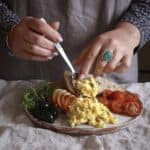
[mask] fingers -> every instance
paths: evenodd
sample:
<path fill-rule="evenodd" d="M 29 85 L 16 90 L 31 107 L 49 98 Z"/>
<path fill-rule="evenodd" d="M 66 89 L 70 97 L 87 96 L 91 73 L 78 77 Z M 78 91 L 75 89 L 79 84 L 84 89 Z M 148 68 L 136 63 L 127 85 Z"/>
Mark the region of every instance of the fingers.
<path fill-rule="evenodd" d="M 37 45 L 30 43 L 26 41 L 24 41 L 24 45 L 23 49 L 28 52 L 29 52 L 34 55 L 38 55 L 47 57 L 51 55 L 53 53 L 47 49 L 40 47 Z"/>
<path fill-rule="evenodd" d="M 94 45 L 87 50 L 85 50 L 85 54 L 83 51 L 83 53 L 79 59 L 79 62 L 82 63 L 79 73 L 82 74 L 88 74 L 89 73 L 91 69 L 93 64 L 94 64 L 96 58 L 101 48 L 101 45 L 100 44 L 96 44 Z"/>
<path fill-rule="evenodd" d="M 38 55 L 33 55 L 22 50 L 21 53 L 17 53 L 16 56 L 20 58 L 25 60 L 36 61 L 46 61 L 49 59 L 47 57 L 37 56 Z"/>
<path fill-rule="evenodd" d="M 50 61 L 53 57 L 54 57 L 58 55 L 58 53 L 55 48 L 54 45 L 54 43 L 50 40 L 49 40 L 45 37 L 45 33 L 44 36 L 42 33 L 42 35 L 36 32 L 33 32 L 31 29 L 27 37 L 28 38 L 24 38 L 29 42 L 25 44 L 27 44 L 31 47 L 30 48 L 26 47 L 28 48 L 25 47 L 25 51 L 26 50 L 32 54 L 35 55 L 43 56 L 45 57 L 47 56 Z M 57 30 L 59 29 L 59 24 L 60 26 L 59 22 L 53 22 L 50 24 L 50 28 L 54 28 L 52 29 Z M 40 21 L 45 24 L 49 26 L 44 18 L 41 18 Z"/>
<path fill-rule="evenodd" d="M 59 42 L 57 41 L 61 42 L 63 41 L 63 40 L 60 34 L 61 33 L 59 33 L 54 29 L 46 23 L 45 22 L 40 20 L 41 19 L 37 19 L 30 17 L 28 17 L 27 21 L 26 19 L 27 25 L 28 27 L 35 32 L 40 33 L 40 34 L 45 36 L 50 40 L 54 41 L 55 42 Z"/>
<path fill-rule="evenodd" d="M 57 21 L 55 22 L 50 23 L 50 25 L 53 29 L 58 30 L 60 25 L 60 22 Z"/>
<path fill-rule="evenodd" d="M 97 64 L 94 70 L 94 74 L 93 72 L 94 76 L 98 76 L 103 74 L 105 66 L 106 66 L 107 62 L 105 61 L 99 61 L 99 59 L 97 59 L 96 64 Z"/>
<path fill-rule="evenodd" d="M 116 52 L 115 50 L 113 53 L 113 59 L 109 62 L 107 63 L 104 69 L 105 74 L 106 73 L 110 73 L 113 72 L 116 68 L 118 64 L 119 64 L 122 57 L 122 55 L 121 54 Z"/>
<path fill-rule="evenodd" d="M 27 32 L 29 33 L 24 36 L 24 40 L 33 44 L 34 45 L 36 45 L 40 47 L 44 48 L 48 50 L 53 50 L 54 48 L 54 43 L 46 38 L 42 35 L 36 34 L 38 33 L 32 32 L 31 30 Z"/>
<path fill-rule="evenodd" d="M 50 25 L 46 23 L 46 21 L 42 19 L 42 20 L 36 18 L 30 17 L 26 17 L 10 31 L 8 35 L 9 42 L 9 46 L 13 52 L 16 56 L 21 58 L 28 59 L 25 57 L 30 56 L 31 60 L 47 60 L 49 59 L 44 57 L 54 58 L 57 54 L 58 55 L 54 45 L 54 42 L 62 41 L 62 38 L 60 34 L 56 30 L 60 29 L 59 28 L 59 22 L 55 22 Z M 23 50 L 23 52 L 20 51 Z"/>
<path fill-rule="evenodd" d="M 54 58 L 56 56 L 58 56 L 58 53 L 56 52 L 52 53 L 48 58 L 50 60 Z"/>
<path fill-rule="evenodd" d="M 131 64 L 131 59 L 133 59 L 128 56 L 124 56 L 120 62 L 120 64 L 116 67 L 115 72 L 120 73 L 121 73 L 128 68 L 129 68 L 129 67 Z"/>
<path fill-rule="evenodd" d="M 100 54 L 99 52 L 98 56 L 96 60 L 94 72 L 94 76 L 102 75 L 104 71 L 105 67 L 108 63 L 108 62 L 103 60 L 103 56 L 104 52 L 108 51 L 112 53 L 114 58 L 115 55 L 117 54 L 114 54 L 114 48 L 111 44 L 107 43 L 102 45 L 104 46 L 101 48 Z M 111 59 L 113 60 L 113 58 Z"/>
<path fill-rule="evenodd" d="M 90 46 L 87 46 L 81 53 L 79 57 L 79 59 L 78 57 L 75 61 L 75 65 L 80 66 L 83 62 L 85 58 L 85 57 L 87 54 L 89 50 Z"/>

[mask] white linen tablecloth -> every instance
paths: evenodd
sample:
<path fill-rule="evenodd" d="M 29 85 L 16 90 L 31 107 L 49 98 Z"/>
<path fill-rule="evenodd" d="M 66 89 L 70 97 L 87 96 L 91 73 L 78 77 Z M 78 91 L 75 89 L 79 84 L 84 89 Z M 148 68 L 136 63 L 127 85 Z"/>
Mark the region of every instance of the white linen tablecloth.
<path fill-rule="evenodd" d="M 34 126 L 28 118 L 24 112 L 24 110 L 21 104 L 21 97 L 25 90 L 30 86 L 38 84 L 41 81 L 13 81 L 9 82 L 4 80 L 0 80 L 0 150 L 150 150 L 150 83 L 136 83 L 123 85 L 130 91 L 138 93 L 140 97 L 144 104 L 144 110 L 142 115 L 135 123 L 131 125 L 127 128 L 115 133 L 99 136 L 73 136 L 62 134 L 56 133 L 52 131 L 44 129 L 36 128 Z"/>

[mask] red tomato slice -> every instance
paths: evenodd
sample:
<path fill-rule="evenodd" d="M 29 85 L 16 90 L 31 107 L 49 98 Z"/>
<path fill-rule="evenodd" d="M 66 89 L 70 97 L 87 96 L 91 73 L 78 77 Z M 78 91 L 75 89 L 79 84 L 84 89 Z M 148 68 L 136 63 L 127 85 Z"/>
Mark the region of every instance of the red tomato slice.
<path fill-rule="evenodd" d="M 104 97 L 99 97 L 98 100 L 100 102 L 109 108 L 110 106 L 110 100 L 109 100 Z"/>
<path fill-rule="evenodd" d="M 112 100 L 111 103 L 111 108 L 110 108 L 112 112 L 116 113 L 123 114 L 124 101 L 119 99 L 114 99 L 116 100 Z"/>
<path fill-rule="evenodd" d="M 104 90 L 101 94 L 101 96 L 106 98 L 113 93 L 112 92 L 111 90 Z"/>
<path fill-rule="evenodd" d="M 139 103 L 135 101 L 127 101 L 124 106 L 125 110 L 124 108 L 124 113 L 127 115 L 132 116 L 136 116 L 140 114 L 142 107 L 143 106 Z"/>
<path fill-rule="evenodd" d="M 73 95 L 67 95 L 65 100 L 64 103 L 64 111 L 67 111 L 70 104 L 75 100 L 75 96 Z"/>
<path fill-rule="evenodd" d="M 118 99 L 119 101 L 119 99 L 122 100 L 125 98 L 125 92 L 121 91 L 115 91 L 111 93 L 108 98 L 112 100 Z"/>
<path fill-rule="evenodd" d="M 125 96 L 126 100 L 135 101 L 139 100 L 138 99 L 138 95 L 130 92 L 126 92 Z"/>

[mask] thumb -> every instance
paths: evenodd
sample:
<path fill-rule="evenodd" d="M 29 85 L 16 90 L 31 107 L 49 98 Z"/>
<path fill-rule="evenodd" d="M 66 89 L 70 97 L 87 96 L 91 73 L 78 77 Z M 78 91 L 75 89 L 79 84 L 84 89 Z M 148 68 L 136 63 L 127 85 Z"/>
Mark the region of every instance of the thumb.
<path fill-rule="evenodd" d="M 56 21 L 51 23 L 50 24 L 50 25 L 53 29 L 58 30 L 60 26 L 60 22 Z"/>

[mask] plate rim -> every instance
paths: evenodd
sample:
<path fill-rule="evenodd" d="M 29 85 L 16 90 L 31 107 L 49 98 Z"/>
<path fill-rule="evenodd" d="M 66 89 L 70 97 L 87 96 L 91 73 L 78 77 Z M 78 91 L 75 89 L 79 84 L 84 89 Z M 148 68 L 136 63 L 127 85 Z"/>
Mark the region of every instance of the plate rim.
<path fill-rule="evenodd" d="M 142 110 L 141 112 L 138 116 L 130 118 L 130 119 L 122 123 L 118 124 L 116 124 L 110 127 L 100 128 L 95 128 L 93 127 L 91 131 L 91 128 L 72 127 L 66 126 L 59 126 L 55 124 L 40 120 L 34 116 L 26 109 L 25 110 L 26 114 L 33 123 L 37 126 L 41 128 L 52 130 L 56 132 L 61 133 L 72 135 L 102 135 L 116 132 L 123 129 L 128 127 L 130 125 L 136 122 L 140 117 L 142 113 Z"/>

